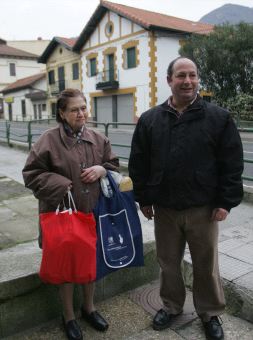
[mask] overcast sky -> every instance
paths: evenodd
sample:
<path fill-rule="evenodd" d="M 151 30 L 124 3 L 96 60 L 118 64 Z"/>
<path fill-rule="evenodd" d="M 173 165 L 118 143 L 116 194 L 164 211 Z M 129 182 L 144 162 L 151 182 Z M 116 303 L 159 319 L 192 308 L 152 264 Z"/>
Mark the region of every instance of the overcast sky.
<path fill-rule="evenodd" d="M 0 0 L 0 38 L 7 40 L 25 40 L 36 39 L 41 36 L 44 39 L 51 39 L 55 36 L 71 37 L 75 37 L 79 35 L 87 22 L 99 4 L 99 0 Z M 190 20 L 197 21 L 203 16 L 209 12 L 225 4 L 229 3 L 253 7 L 253 0 L 164 0 L 112 0 L 110 1 L 126 5 L 145 9 Z"/>

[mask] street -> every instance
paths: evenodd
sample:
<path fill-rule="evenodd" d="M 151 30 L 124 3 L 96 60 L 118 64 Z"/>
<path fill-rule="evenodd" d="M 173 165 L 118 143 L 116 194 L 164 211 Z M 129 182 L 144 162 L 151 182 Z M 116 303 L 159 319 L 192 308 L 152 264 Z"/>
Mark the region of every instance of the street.
<path fill-rule="evenodd" d="M 127 163 L 129 156 L 133 129 L 125 128 L 120 126 L 117 128 L 110 127 L 108 132 L 108 136 L 111 142 L 113 151 L 118 155 L 122 163 Z M 16 141 L 23 143 L 28 143 L 28 136 L 27 138 L 28 131 L 28 122 L 11 122 L 10 139 Z M 253 160 L 253 132 L 242 132 L 241 135 L 243 145 L 244 155 L 244 159 Z M 49 120 L 50 124 L 46 121 L 42 123 L 32 123 L 30 132 L 32 137 L 33 144 L 45 130 L 54 126 L 57 124 L 54 120 Z M 245 161 L 244 168 L 245 166 L 243 175 L 249 177 L 253 177 L 253 163 L 246 163 Z M 6 126 L 4 121 L 0 121 L 0 139 L 6 142 Z M 244 184 L 249 186 L 253 186 L 253 181 L 244 180 Z M 105 133 L 105 128 L 102 126 L 97 129 L 102 133 Z M 91 123 L 86 125 L 91 126 Z"/>

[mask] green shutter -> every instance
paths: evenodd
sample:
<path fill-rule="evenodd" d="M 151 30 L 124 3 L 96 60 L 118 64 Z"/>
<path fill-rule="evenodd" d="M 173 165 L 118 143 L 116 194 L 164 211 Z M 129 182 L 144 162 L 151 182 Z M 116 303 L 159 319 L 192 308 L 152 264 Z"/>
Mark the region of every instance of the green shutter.
<path fill-rule="evenodd" d="M 95 76 L 96 74 L 96 58 L 92 58 L 91 60 L 90 58 L 90 76 Z"/>
<path fill-rule="evenodd" d="M 127 68 L 132 68 L 136 67 L 136 48 L 134 47 L 132 47 L 127 49 Z"/>

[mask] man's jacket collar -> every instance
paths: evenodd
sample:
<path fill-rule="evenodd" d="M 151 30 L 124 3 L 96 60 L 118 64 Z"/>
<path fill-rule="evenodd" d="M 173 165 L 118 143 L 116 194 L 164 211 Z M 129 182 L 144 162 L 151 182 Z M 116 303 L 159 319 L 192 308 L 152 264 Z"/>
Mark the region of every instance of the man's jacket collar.
<path fill-rule="evenodd" d="M 177 119 L 176 124 L 187 121 L 192 120 L 203 118 L 205 115 L 204 103 L 202 98 L 198 95 L 196 99 L 193 103 L 189 105 L 185 111 L 181 116 L 181 117 Z M 166 111 L 175 116 L 177 116 L 176 113 L 175 109 L 168 105 L 168 100 L 167 100 L 159 106 Z"/>

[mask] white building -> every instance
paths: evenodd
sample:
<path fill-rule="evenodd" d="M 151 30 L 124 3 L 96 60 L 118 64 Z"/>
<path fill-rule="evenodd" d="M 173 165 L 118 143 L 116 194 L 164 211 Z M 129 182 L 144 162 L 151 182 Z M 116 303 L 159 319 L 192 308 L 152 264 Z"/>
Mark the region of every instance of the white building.
<path fill-rule="evenodd" d="M 135 123 L 142 112 L 168 98 L 169 90 L 166 80 L 166 73 L 169 62 L 178 56 L 178 51 L 183 40 L 194 32 L 202 34 L 210 32 L 214 26 L 186 20 L 144 10 L 126 6 L 102 0 L 74 45 L 73 50 L 82 53 L 82 77 L 83 91 L 87 98 L 89 108 L 94 120 L 101 122 L 118 122 Z"/>
<path fill-rule="evenodd" d="M 0 39 L 0 91 L 5 88 L 10 84 L 22 78 L 32 75 L 36 74 L 41 71 L 41 64 L 38 64 L 37 59 L 38 61 L 38 56 L 34 54 L 21 50 L 8 46 L 5 40 Z M 3 112 L 3 103 L 1 93 L 0 94 L 0 118 L 2 118 Z"/>
<path fill-rule="evenodd" d="M 32 53 L 36 55 L 41 55 L 46 48 L 50 42 L 50 40 L 44 40 L 41 38 L 36 39 L 38 40 L 8 40 L 7 42 L 8 46 L 9 46 L 26 51 Z M 41 64 L 39 65 L 43 68 L 45 68 L 45 65 Z"/>
<path fill-rule="evenodd" d="M 4 118 L 11 121 L 14 120 L 20 121 L 38 119 L 48 118 L 47 108 L 46 77 L 46 73 L 40 73 L 38 74 L 20 79 L 13 83 L 8 86 L 2 90 L 4 106 Z"/>

